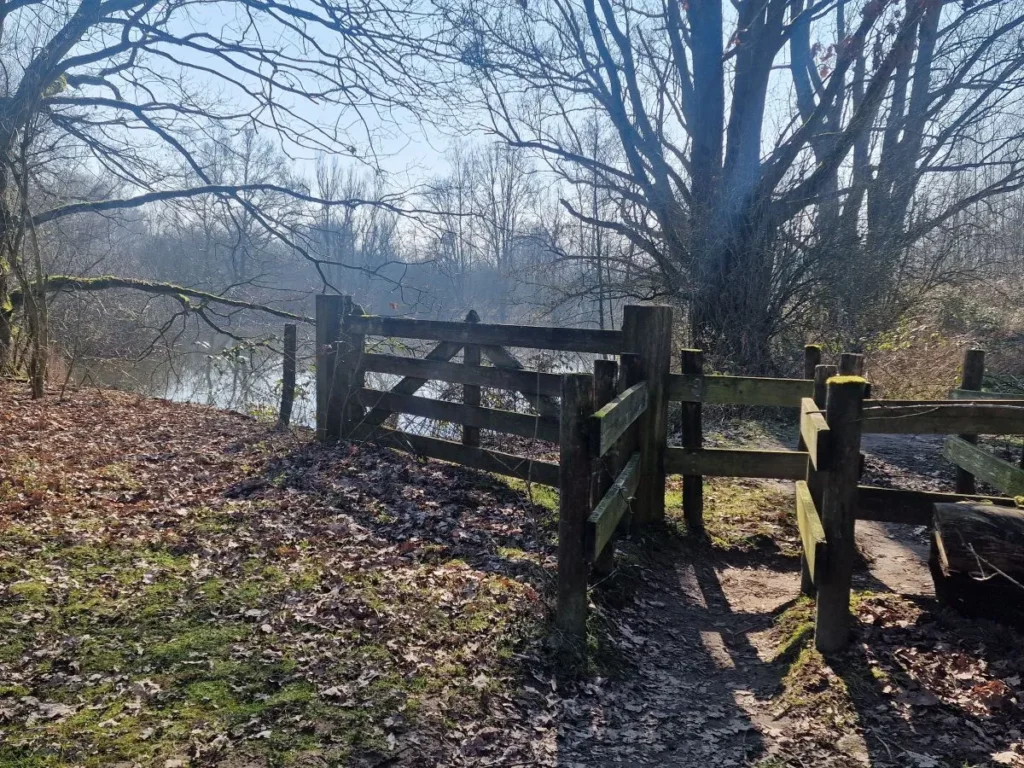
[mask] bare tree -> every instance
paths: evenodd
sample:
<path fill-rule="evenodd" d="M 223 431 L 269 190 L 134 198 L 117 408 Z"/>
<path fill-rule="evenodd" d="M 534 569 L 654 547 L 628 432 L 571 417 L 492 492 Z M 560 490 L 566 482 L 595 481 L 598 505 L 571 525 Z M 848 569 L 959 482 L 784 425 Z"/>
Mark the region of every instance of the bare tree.
<path fill-rule="evenodd" d="M 562 204 L 577 217 L 628 238 L 660 274 L 663 291 L 688 308 L 693 341 L 746 365 L 767 366 L 768 346 L 808 282 L 827 280 L 852 264 L 863 288 L 901 253 L 960 212 L 1022 184 L 1022 124 L 1004 108 L 1022 79 L 1024 10 L 1018 3 L 927 0 L 737 0 L 733 2 L 658 0 L 540 0 L 515 4 L 452 0 L 446 10 L 463 29 L 462 56 L 495 132 L 513 146 L 542 152 L 574 184 L 585 175 L 619 202 L 615 216 L 595 216 L 566 197 Z M 596 108 L 617 139 L 618 150 L 609 161 L 587 149 L 584 118 Z M 950 188 L 949 177 L 974 178 L 981 168 L 994 172 L 969 192 Z"/>

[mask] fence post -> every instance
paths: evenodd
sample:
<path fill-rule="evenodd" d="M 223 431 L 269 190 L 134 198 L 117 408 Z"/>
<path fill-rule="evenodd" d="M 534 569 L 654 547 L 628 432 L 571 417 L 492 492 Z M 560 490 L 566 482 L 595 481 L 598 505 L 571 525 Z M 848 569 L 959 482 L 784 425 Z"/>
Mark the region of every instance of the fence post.
<path fill-rule="evenodd" d="M 855 520 L 857 505 L 857 488 L 860 471 L 860 446 L 862 427 L 863 404 L 868 388 L 867 382 L 859 376 L 840 376 L 828 380 L 826 416 L 832 439 L 832 469 L 825 474 L 822 498 L 821 517 L 827 543 L 827 557 L 823 568 L 816 566 L 817 603 L 815 633 L 815 647 L 822 652 L 834 652 L 844 649 L 848 643 L 850 597 L 853 564 L 855 557 Z"/>
<path fill-rule="evenodd" d="M 566 650 L 579 650 L 585 646 L 587 607 L 587 563 L 584 550 L 586 521 L 592 508 L 590 496 L 591 470 L 590 443 L 587 431 L 588 419 L 594 412 L 593 376 L 585 374 L 563 375 L 561 382 L 559 501 L 558 556 L 558 588 L 555 625 L 560 634 L 559 644 Z"/>
<path fill-rule="evenodd" d="M 319 440 L 333 439 L 338 437 L 341 423 L 341 409 L 344 401 L 335 389 L 336 371 L 339 356 L 337 343 L 341 333 L 342 315 L 347 297 L 334 294 L 318 294 L 315 301 L 316 339 L 316 433 Z"/>
<path fill-rule="evenodd" d="M 620 453 L 616 447 L 602 457 L 597 458 L 592 476 L 591 509 L 601 500 L 610 488 L 621 469 Z M 594 409 L 599 409 L 615 398 L 619 367 L 616 361 L 599 359 L 594 361 Z M 614 538 L 604 548 L 591 566 L 595 576 L 607 576 L 614 568 Z"/>
<path fill-rule="evenodd" d="M 363 409 L 353 394 L 364 385 L 365 375 L 361 368 L 365 342 L 365 335 L 353 333 L 346 328 L 348 317 L 352 315 L 363 315 L 363 308 L 352 301 L 352 296 L 345 296 L 342 308 L 342 327 L 338 343 L 338 361 L 336 367 L 336 387 L 341 399 L 341 409 L 338 436 L 343 438 L 349 435 L 353 426 L 361 421 Z"/>
<path fill-rule="evenodd" d="M 286 323 L 284 327 L 283 352 L 282 389 L 278 423 L 279 428 L 286 428 L 289 424 L 294 401 L 296 382 L 297 354 L 297 326 L 293 323 Z"/>
<path fill-rule="evenodd" d="M 641 455 L 639 484 L 636 497 L 635 519 L 639 524 L 660 523 L 664 520 L 665 473 L 664 462 L 667 437 L 667 390 L 671 353 L 672 309 L 666 306 L 645 306 L 629 305 L 623 308 L 623 328 L 627 349 L 641 356 L 643 372 L 649 392 L 648 407 L 639 420 L 639 448 Z"/>
<path fill-rule="evenodd" d="M 692 534 L 699 535 L 704 533 L 703 514 L 703 477 L 699 475 L 688 475 L 683 477 L 682 502 L 684 516 L 688 531 Z M 701 449 L 703 444 L 702 423 L 702 403 L 683 403 L 681 415 L 682 423 L 682 444 L 684 448 Z M 681 373 L 703 377 L 703 350 L 687 349 L 681 351 Z M 698 386 L 696 391 L 702 391 L 704 387 Z"/>
<path fill-rule="evenodd" d="M 817 365 L 813 374 L 814 383 L 814 390 L 813 397 L 815 404 L 821 411 L 825 411 L 827 400 L 827 383 L 829 379 L 837 374 L 837 367 L 833 365 Z M 808 460 L 807 485 L 816 509 L 821 513 L 822 506 L 823 486 L 826 476 L 824 472 L 815 470 L 812 464 Z M 805 560 L 805 556 L 801 552 L 801 593 L 809 597 L 814 597 L 816 590 L 812 576 Z"/>
<path fill-rule="evenodd" d="M 822 352 L 822 347 L 819 345 L 805 345 L 804 350 L 804 357 L 803 378 L 812 380 L 815 376 L 817 366 L 821 364 Z"/>
<path fill-rule="evenodd" d="M 470 406 L 479 406 L 481 402 L 481 389 L 478 385 L 463 385 L 463 404 Z M 478 345 L 466 344 L 463 350 L 463 363 L 467 366 L 479 366 L 481 362 L 481 351 Z M 480 428 L 462 425 L 462 443 L 467 446 L 480 447 Z M 477 312 L 471 309 L 465 318 L 465 322 L 473 324 L 479 323 L 480 318 Z"/>
<path fill-rule="evenodd" d="M 863 376 L 864 372 L 864 355 L 856 353 L 845 353 L 841 353 L 838 371 L 839 376 Z"/>
<path fill-rule="evenodd" d="M 965 351 L 961 378 L 960 389 L 974 391 L 981 391 L 983 384 L 985 351 L 980 349 L 970 349 Z M 957 466 L 956 471 L 956 494 L 976 494 L 976 481 L 973 474 Z M 959 435 L 965 441 L 976 444 L 978 439 L 976 435 Z"/>

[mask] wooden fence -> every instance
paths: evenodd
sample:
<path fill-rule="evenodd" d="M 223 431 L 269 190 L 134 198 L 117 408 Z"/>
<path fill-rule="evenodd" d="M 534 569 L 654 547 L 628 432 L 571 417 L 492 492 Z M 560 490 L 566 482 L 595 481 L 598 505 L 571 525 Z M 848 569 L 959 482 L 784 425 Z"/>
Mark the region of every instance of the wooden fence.
<path fill-rule="evenodd" d="M 572 329 L 480 323 L 474 311 L 461 323 L 367 316 L 348 296 L 317 297 L 317 435 L 322 439 L 372 440 L 402 450 L 559 488 L 559 509 L 557 626 L 565 643 L 578 648 L 585 640 L 588 575 L 607 573 L 613 565 L 615 538 L 628 520 L 644 525 L 664 519 L 666 476 L 683 476 L 683 512 L 690 531 L 703 531 L 703 476 L 779 478 L 796 481 L 796 514 L 803 546 L 802 590 L 817 595 L 816 644 L 821 651 L 839 650 L 847 643 L 855 520 L 928 524 L 934 503 L 986 500 L 1011 505 L 1012 499 L 885 489 L 860 485 L 862 433 L 935 433 L 957 435 L 946 448 L 960 466 L 1009 493 L 1005 469 L 995 457 L 978 458 L 979 449 L 970 440 L 976 434 L 1024 434 L 1024 400 L 963 399 L 977 393 L 964 386 L 944 402 L 872 401 L 860 354 L 842 354 L 838 366 L 822 365 L 818 347 L 805 348 L 804 379 L 781 379 L 705 374 L 700 350 L 683 350 L 678 375 L 670 372 L 672 312 L 667 307 L 627 306 L 621 330 Z M 703 448 L 702 406 L 708 404 L 790 407 L 800 414 L 798 451 Z M 591 353 L 618 358 L 595 360 L 593 373 L 556 374 L 527 369 L 508 348 L 528 348 Z M 484 448 L 480 444 L 480 429 L 557 443 L 558 463 Z M 396 412 L 463 425 L 461 443 L 384 426 Z M 367 336 L 431 341 L 436 343 L 422 358 L 367 351 Z M 518 391 L 535 411 L 527 414 L 481 406 L 481 388 Z M 415 394 L 431 379 L 462 385 L 463 403 L 443 401 Z M 668 402 L 681 403 L 683 446 L 667 447 Z M 400 376 L 399 382 L 386 391 L 365 386 L 367 371 Z"/>

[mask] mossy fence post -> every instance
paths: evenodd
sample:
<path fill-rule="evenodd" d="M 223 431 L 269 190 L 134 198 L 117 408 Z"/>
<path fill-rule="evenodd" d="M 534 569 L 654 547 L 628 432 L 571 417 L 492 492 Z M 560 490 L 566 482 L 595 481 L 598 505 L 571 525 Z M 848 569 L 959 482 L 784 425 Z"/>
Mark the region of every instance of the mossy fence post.
<path fill-rule="evenodd" d="M 983 385 L 985 361 L 985 351 L 980 349 L 970 349 L 965 351 L 961 379 L 960 389 L 971 391 L 981 391 Z M 976 494 L 976 480 L 973 474 L 957 466 L 956 471 L 956 494 Z M 978 440 L 977 435 L 963 434 L 959 436 L 968 443 L 976 444 Z"/>
<path fill-rule="evenodd" d="M 817 365 L 812 376 L 814 381 L 813 400 L 820 411 L 825 412 L 827 401 L 827 383 L 829 379 L 837 375 L 837 365 Z M 821 510 L 824 484 L 827 472 L 816 470 L 812 463 L 808 460 L 807 484 L 816 510 Z M 816 594 L 816 590 L 813 578 L 803 553 L 801 553 L 801 593 L 812 598 Z"/>
<path fill-rule="evenodd" d="M 481 366 L 481 350 L 478 344 L 466 344 L 463 349 L 463 363 L 467 366 Z M 465 405 L 477 407 L 481 405 L 481 389 L 478 385 L 463 385 L 463 401 Z M 480 447 L 480 428 L 462 425 L 462 443 L 467 446 Z M 466 323 L 475 324 L 481 322 L 477 311 L 470 309 L 465 319 Z"/>
<path fill-rule="evenodd" d="M 558 570 L 557 602 L 555 624 L 558 631 L 558 641 L 563 650 L 578 651 L 585 647 L 588 599 L 587 594 L 588 564 L 585 555 L 585 531 L 587 519 L 592 509 L 591 496 L 591 459 L 588 429 L 589 418 L 594 412 L 594 376 L 587 374 L 571 374 L 562 376 L 561 387 L 559 485 Z"/>
<path fill-rule="evenodd" d="M 340 337 L 344 310 L 351 305 L 351 297 L 333 294 L 319 294 L 315 300 L 316 340 L 315 358 L 316 362 L 316 435 L 319 440 L 337 439 L 340 435 L 344 397 L 336 388 L 337 374 L 336 370 L 339 358 L 338 342 Z"/>
<path fill-rule="evenodd" d="M 827 557 L 823 567 L 817 566 L 815 575 L 817 594 L 815 645 L 818 650 L 825 653 L 840 651 L 848 644 L 850 597 L 853 565 L 855 557 L 855 524 L 860 463 L 860 449 L 864 400 L 868 392 L 868 384 L 862 377 L 849 375 L 829 378 L 827 390 L 826 419 L 831 435 L 831 470 L 825 473 L 822 496 L 821 517 L 827 543 Z"/>
<path fill-rule="evenodd" d="M 684 475 L 682 481 L 682 507 L 688 531 L 693 534 L 699 535 L 704 533 L 703 510 L 703 475 Z M 702 420 L 702 406 L 700 402 L 694 403 L 683 403 L 681 407 L 682 444 L 685 449 L 701 449 L 703 445 Z M 703 391 L 703 350 L 687 349 L 681 351 L 681 373 L 701 377 L 701 383 L 696 387 L 697 391 Z"/>
<path fill-rule="evenodd" d="M 294 402 L 296 382 L 297 356 L 297 327 L 295 323 L 286 323 L 284 327 L 283 348 L 282 389 L 278 421 L 278 427 L 284 429 L 289 425 Z"/>
<path fill-rule="evenodd" d="M 639 420 L 640 475 L 634 512 L 634 520 L 639 524 L 662 523 L 665 515 L 665 466 L 664 462 L 668 427 L 668 383 L 671 359 L 672 308 L 665 306 L 647 306 L 629 305 L 623 308 L 623 330 L 627 349 L 641 357 L 644 377 L 648 387 L 648 407 Z"/>

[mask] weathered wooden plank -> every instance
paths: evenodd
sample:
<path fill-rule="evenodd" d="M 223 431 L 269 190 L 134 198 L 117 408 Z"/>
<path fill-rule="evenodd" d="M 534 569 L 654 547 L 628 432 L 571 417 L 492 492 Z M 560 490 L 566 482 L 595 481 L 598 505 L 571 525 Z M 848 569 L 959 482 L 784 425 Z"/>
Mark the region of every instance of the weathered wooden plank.
<path fill-rule="evenodd" d="M 831 455 L 831 433 L 828 425 L 820 408 L 812 398 L 804 398 L 801 402 L 800 431 L 802 442 L 808 452 L 810 461 L 816 471 L 824 471 L 830 469 Z"/>
<path fill-rule="evenodd" d="M 1011 498 L 894 489 L 860 485 L 858 489 L 858 508 L 856 516 L 858 520 L 926 526 L 931 525 L 934 504 L 939 503 L 983 502 L 1003 506 L 1014 506 L 1015 501 Z"/>
<path fill-rule="evenodd" d="M 359 403 L 370 408 L 384 410 L 393 413 L 402 413 L 484 429 L 558 443 L 559 425 L 557 420 L 513 412 L 408 395 L 403 395 L 367 388 L 356 391 L 356 396 Z"/>
<path fill-rule="evenodd" d="M 588 517 L 587 524 L 585 549 L 590 562 L 595 562 L 612 537 L 624 514 L 628 511 L 630 502 L 634 495 L 639 482 L 640 454 L 635 452 L 607 492 Z"/>
<path fill-rule="evenodd" d="M 560 375 L 528 371 L 517 371 L 491 367 L 470 367 L 459 364 L 382 354 L 365 354 L 362 358 L 362 365 L 364 370 L 398 375 L 440 380 L 462 384 L 470 384 L 501 389 L 528 391 L 539 394 L 552 395 L 560 391 Z"/>
<path fill-rule="evenodd" d="M 554 487 L 559 485 L 559 466 L 551 462 L 538 461 L 490 450 L 468 446 L 446 440 L 413 434 L 383 427 L 363 424 L 353 427 L 351 439 L 377 443 L 384 446 L 468 467 Z"/>
<path fill-rule="evenodd" d="M 523 364 L 505 349 L 499 346 L 482 346 L 481 350 L 483 354 L 495 367 L 513 370 L 527 370 Z M 539 395 L 531 391 L 520 391 L 535 410 L 542 416 L 558 419 L 560 415 L 560 408 L 557 398 L 546 395 Z"/>
<path fill-rule="evenodd" d="M 964 354 L 961 379 L 961 390 L 979 390 L 983 387 L 985 351 L 980 349 L 967 349 Z M 974 493 L 976 489 L 976 479 L 962 467 L 957 466 L 955 489 L 957 493 Z M 960 434 L 961 438 L 970 443 L 976 444 L 978 439 L 976 434 Z M 950 398 L 958 400 L 961 398 Z"/>
<path fill-rule="evenodd" d="M 807 452 L 791 451 L 772 451 L 737 449 L 693 449 L 669 447 L 667 451 L 665 464 L 667 474 L 786 479 L 800 480 L 806 477 L 808 458 Z"/>
<path fill-rule="evenodd" d="M 863 432 L 869 433 L 912 434 L 1024 434 L 1024 403 L 980 403 L 944 401 L 917 401 L 894 403 L 878 400 L 867 400 L 863 415 Z"/>
<path fill-rule="evenodd" d="M 360 316 L 346 321 L 346 329 L 366 335 L 421 339 L 456 342 L 462 345 L 470 344 L 549 349 L 553 350 L 615 354 L 626 351 L 622 332 L 609 330 L 566 328 L 539 326 L 452 322 L 375 316 Z"/>
<path fill-rule="evenodd" d="M 462 432 L 462 441 L 464 445 L 480 446 L 480 427 L 463 421 Z M 481 351 L 479 345 L 465 345 L 463 353 L 463 365 L 477 367 L 481 365 Z M 479 407 L 481 403 L 481 387 L 467 384 L 463 388 L 463 403 L 468 406 Z M 467 312 L 466 323 L 478 324 L 480 319 L 478 314 L 474 309 Z"/>
<path fill-rule="evenodd" d="M 461 345 L 450 342 L 441 342 L 428 352 L 424 359 L 439 362 L 446 362 L 452 359 L 461 349 Z M 415 376 L 406 376 L 389 390 L 396 395 L 413 395 L 427 383 L 428 379 Z M 381 409 L 370 411 L 361 418 L 361 424 L 381 425 L 387 419 L 391 411 Z"/>
<path fill-rule="evenodd" d="M 1024 471 L 1016 465 L 992 455 L 976 445 L 956 436 L 949 436 L 945 442 L 944 455 L 948 460 L 969 472 L 976 478 L 996 488 L 1009 496 L 1017 496 L 1024 495 Z"/>
<path fill-rule="evenodd" d="M 796 490 L 796 506 L 798 526 L 803 547 L 804 559 L 807 565 L 809 575 L 812 581 L 817 568 L 824 565 L 827 550 L 825 533 L 810 490 L 806 482 L 798 480 L 795 484 Z"/>
<path fill-rule="evenodd" d="M 1024 394 L 1017 394 L 983 391 L 960 389 L 955 389 L 950 392 L 950 399 L 958 401 L 986 401 L 984 404 L 994 404 L 987 401 L 996 401 L 996 404 L 1005 404 L 1012 405 L 1024 401 Z"/>
<path fill-rule="evenodd" d="M 669 400 L 683 402 L 701 402 L 706 404 L 799 407 L 801 398 L 813 396 L 814 385 L 811 379 L 790 379 L 717 375 L 674 374 L 669 379 Z"/>
<path fill-rule="evenodd" d="M 622 435 L 648 407 L 648 389 L 644 381 L 628 389 L 601 408 L 591 418 L 591 452 L 596 457 L 604 456 Z"/>
<path fill-rule="evenodd" d="M 283 361 L 282 380 L 282 391 L 278 419 L 278 427 L 282 429 L 289 426 L 294 399 L 296 384 L 297 352 L 297 327 L 295 323 L 286 323 L 284 327 Z"/>

